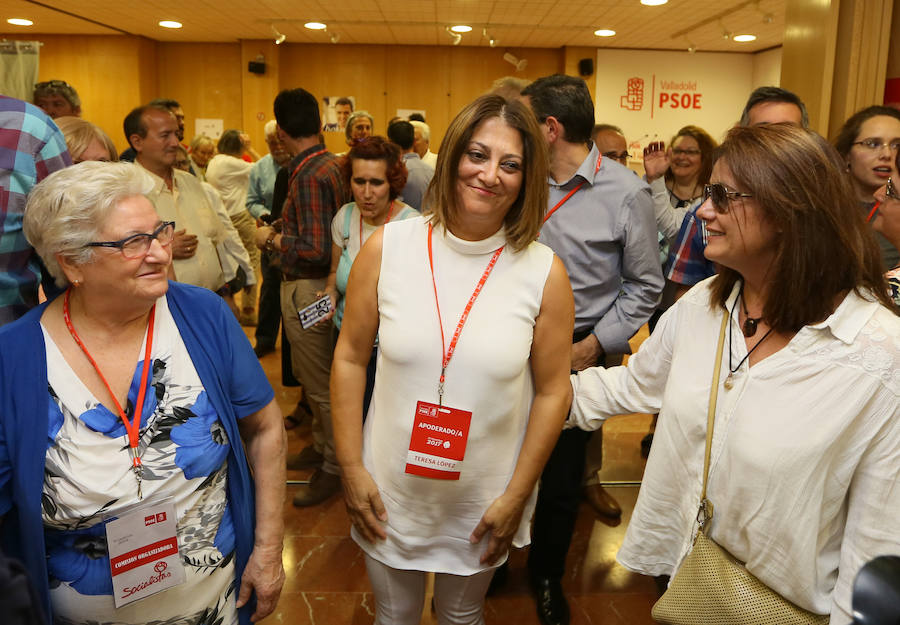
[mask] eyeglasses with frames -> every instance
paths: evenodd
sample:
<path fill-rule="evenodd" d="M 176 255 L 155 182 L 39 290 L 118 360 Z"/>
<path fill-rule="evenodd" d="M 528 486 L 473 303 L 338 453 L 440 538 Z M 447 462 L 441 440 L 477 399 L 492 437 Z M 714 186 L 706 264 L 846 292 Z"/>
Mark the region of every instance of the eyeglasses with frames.
<path fill-rule="evenodd" d="M 883 142 L 879 139 L 873 138 L 869 138 L 859 141 L 853 142 L 853 145 L 861 145 L 869 150 L 876 151 L 882 150 L 884 147 L 888 147 L 892 152 L 900 152 L 900 140 L 896 140 L 889 142 Z"/>
<path fill-rule="evenodd" d="M 708 199 L 711 199 L 713 207 L 718 214 L 726 214 L 730 211 L 729 201 L 741 198 L 747 198 L 754 197 L 754 195 L 735 191 L 731 191 L 724 185 L 720 183 L 703 185 L 703 200 L 704 204 Z"/>
<path fill-rule="evenodd" d="M 673 155 L 678 156 L 697 156 L 701 155 L 701 151 L 698 149 L 691 149 L 675 148 L 671 149 Z"/>
<path fill-rule="evenodd" d="M 603 157 L 618 161 L 626 161 L 630 153 L 627 151 L 618 152 L 614 151 L 608 151 L 601 153 Z"/>
<path fill-rule="evenodd" d="M 143 233 L 135 234 L 117 241 L 101 242 L 93 242 L 86 244 L 86 247 L 97 247 L 118 248 L 126 259 L 137 259 L 146 256 L 153 240 L 157 240 L 161 246 L 165 247 L 171 244 L 174 238 L 175 221 L 164 222 L 151 233 Z"/>
<path fill-rule="evenodd" d="M 53 88 L 68 88 L 70 87 L 65 81 L 61 80 L 51 80 L 49 81 L 40 82 L 35 84 L 35 89 L 46 88 L 48 87 Z"/>
<path fill-rule="evenodd" d="M 888 181 L 885 188 L 885 195 L 890 198 L 896 200 L 900 201 L 900 192 L 895 188 L 893 184 L 892 177 L 889 177 Z"/>

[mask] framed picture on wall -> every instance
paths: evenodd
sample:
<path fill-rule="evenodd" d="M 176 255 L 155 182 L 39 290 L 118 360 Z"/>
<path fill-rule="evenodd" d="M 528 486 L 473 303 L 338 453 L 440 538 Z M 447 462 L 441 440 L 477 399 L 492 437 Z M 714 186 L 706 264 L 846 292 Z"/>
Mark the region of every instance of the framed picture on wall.
<path fill-rule="evenodd" d="M 330 132 L 344 132 L 348 118 L 356 109 L 354 96 L 330 96 L 323 98 L 323 131 Z"/>

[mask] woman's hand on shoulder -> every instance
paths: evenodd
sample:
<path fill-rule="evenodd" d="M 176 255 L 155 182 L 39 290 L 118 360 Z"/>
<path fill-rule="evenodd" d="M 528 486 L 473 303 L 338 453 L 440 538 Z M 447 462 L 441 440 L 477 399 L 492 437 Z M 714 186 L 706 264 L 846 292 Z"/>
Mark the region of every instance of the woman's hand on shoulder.
<path fill-rule="evenodd" d="M 352 524 L 369 542 L 386 538 L 386 533 L 382 524 L 387 521 L 387 514 L 379 493 L 377 485 L 369 472 L 362 465 L 353 467 L 342 467 L 342 480 L 346 507 Z"/>
<path fill-rule="evenodd" d="M 520 523 L 524 508 L 525 501 L 504 493 L 491 504 L 470 536 L 470 543 L 476 544 L 482 541 L 489 532 L 487 547 L 480 560 L 481 564 L 492 565 L 508 551 Z"/>

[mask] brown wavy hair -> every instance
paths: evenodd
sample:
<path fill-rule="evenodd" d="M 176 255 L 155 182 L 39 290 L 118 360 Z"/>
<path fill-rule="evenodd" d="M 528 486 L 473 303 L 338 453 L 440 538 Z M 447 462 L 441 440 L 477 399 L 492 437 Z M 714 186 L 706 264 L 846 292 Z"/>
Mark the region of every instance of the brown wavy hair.
<path fill-rule="evenodd" d="M 701 152 L 701 164 L 696 185 L 702 186 L 709 183 L 713 164 L 714 153 L 718 143 L 703 129 L 697 126 L 691 125 L 680 128 L 668 145 L 673 146 L 676 140 L 683 136 L 691 137 L 696 141 Z M 672 181 L 674 178 L 671 169 L 667 169 L 664 175 L 666 181 Z"/>
<path fill-rule="evenodd" d="M 392 200 L 399 196 L 406 184 L 408 176 L 408 171 L 401 157 L 400 147 L 381 136 L 372 136 L 355 142 L 342 162 L 342 168 L 347 188 L 351 188 L 352 168 L 352 161 L 357 159 L 368 160 L 380 160 L 386 162 L 386 179 L 389 184 L 389 198 Z"/>
<path fill-rule="evenodd" d="M 768 324 L 778 332 L 794 333 L 804 326 L 824 320 L 833 312 L 838 298 L 850 289 L 863 297 L 876 300 L 896 313 L 882 271 L 880 251 L 871 228 L 867 225 L 847 176 L 843 175 L 843 161 L 835 149 L 815 132 L 788 124 L 769 124 L 753 127 L 733 127 L 715 153 L 728 166 L 738 188 L 753 195 L 764 218 L 769 220 L 778 234 L 777 250 L 769 274 L 771 282 L 763 313 Z M 741 274 L 722 266 L 713 281 L 710 304 L 724 306 Z"/>
<path fill-rule="evenodd" d="M 459 164 L 476 128 L 487 119 L 499 118 L 519 132 L 523 145 L 523 181 L 517 197 L 504 218 L 508 244 L 518 252 L 537 239 L 547 209 L 549 188 L 548 184 L 549 152 L 535 117 L 530 108 L 520 101 L 497 95 L 483 95 L 467 105 L 450 124 L 439 149 L 435 173 L 427 191 L 424 204 L 430 208 L 433 223 L 448 227 L 452 225 L 459 211 L 457 189 Z"/>

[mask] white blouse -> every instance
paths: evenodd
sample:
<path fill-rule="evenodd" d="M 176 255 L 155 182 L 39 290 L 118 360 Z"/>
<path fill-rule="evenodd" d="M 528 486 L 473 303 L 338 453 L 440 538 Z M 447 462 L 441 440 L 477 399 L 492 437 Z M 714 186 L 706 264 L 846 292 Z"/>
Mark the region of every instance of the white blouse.
<path fill-rule="evenodd" d="M 860 567 L 876 556 L 900 553 L 900 420 L 900 319 L 885 308 L 851 292 L 827 320 L 801 329 L 784 348 L 749 368 L 746 362 L 736 372 L 732 389 L 724 389 L 730 348 L 733 367 L 748 353 L 736 318 L 731 321 L 732 345 L 726 336 L 712 448 L 708 496 L 715 507 L 710 536 L 747 566 L 748 570 L 773 589 L 805 609 L 831 616 L 833 625 L 851 622 L 851 585 Z M 625 568 L 649 575 L 672 575 L 691 547 L 701 487 L 708 400 L 722 310 L 709 306 L 709 279 L 697 285 L 663 316 L 655 331 L 625 367 L 590 369 L 572 377 L 575 396 L 568 425 L 596 430 L 607 417 L 622 413 L 659 411 L 659 421 L 635 510 L 617 559 Z M 737 296 L 736 288 L 729 298 L 728 311 Z"/>

